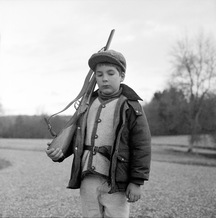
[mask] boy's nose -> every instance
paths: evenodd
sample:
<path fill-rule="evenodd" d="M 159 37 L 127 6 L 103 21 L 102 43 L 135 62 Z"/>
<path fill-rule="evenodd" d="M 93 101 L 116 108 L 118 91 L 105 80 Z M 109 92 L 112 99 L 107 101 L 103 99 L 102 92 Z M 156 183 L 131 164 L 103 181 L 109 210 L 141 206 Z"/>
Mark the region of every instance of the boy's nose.
<path fill-rule="evenodd" d="M 103 75 L 103 79 L 102 77 L 103 81 L 108 81 L 107 76 L 105 75 Z"/>

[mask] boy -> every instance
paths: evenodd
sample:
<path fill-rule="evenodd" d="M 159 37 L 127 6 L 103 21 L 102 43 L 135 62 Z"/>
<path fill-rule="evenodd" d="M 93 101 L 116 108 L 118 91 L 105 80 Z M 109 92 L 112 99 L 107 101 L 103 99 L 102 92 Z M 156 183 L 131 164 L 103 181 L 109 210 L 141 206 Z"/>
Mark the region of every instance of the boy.
<path fill-rule="evenodd" d="M 142 100 L 131 88 L 122 83 L 125 77 L 126 67 L 126 60 L 122 54 L 113 50 L 102 51 L 91 56 L 88 63 L 90 67 L 94 72 L 99 89 L 92 94 L 90 106 L 78 121 L 76 134 L 72 141 L 74 158 L 71 173 L 71 177 L 68 188 L 76 189 L 80 188 L 83 217 L 129 217 L 129 202 L 135 202 L 141 198 L 141 186 L 149 177 L 151 154 L 151 147 L 150 143 L 151 139 L 149 128 L 146 118 L 141 106 L 137 100 Z M 71 153 L 64 155 L 60 149 L 47 149 L 46 153 L 54 161 L 61 161 Z"/>

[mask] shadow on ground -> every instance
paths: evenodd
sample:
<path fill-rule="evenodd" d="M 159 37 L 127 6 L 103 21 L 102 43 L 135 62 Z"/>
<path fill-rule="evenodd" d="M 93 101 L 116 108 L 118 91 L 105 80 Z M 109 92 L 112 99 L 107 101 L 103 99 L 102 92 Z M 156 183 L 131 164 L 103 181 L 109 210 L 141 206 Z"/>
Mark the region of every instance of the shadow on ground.
<path fill-rule="evenodd" d="M 11 162 L 4 159 L 0 159 L 0 170 L 10 166 L 12 165 Z"/>

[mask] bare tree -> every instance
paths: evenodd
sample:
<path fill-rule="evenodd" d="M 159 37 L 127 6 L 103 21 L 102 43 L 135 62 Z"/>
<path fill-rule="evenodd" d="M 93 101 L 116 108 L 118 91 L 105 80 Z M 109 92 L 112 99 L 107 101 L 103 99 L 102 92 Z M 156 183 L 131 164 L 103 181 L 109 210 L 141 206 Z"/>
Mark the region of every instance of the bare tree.
<path fill-rule="evenodd" d="M 172 58 L 172 62 L 173 70 L 171 80 L 173 85 L 174 85 L 183 91 L 188 101 L 189 110 L 190 112 L 189 117 L 189 121 L 191 129 L 191 136 L 190 145 L 188 151 L 192 151 L 194 144 L 199 138 L 199 133 L 200 129 L 199 118 L 204 100 L 207 94 L 214 91 L 213 88 L 216 81 L 216 51 L 215 42 L 213 38 L 209 36 L 207 38 L 202 32 L 198 36 L 193 39 L 189 39 L 186 37 L 183 39 L 178 41 L 174 47 L 171 54 Z"/>

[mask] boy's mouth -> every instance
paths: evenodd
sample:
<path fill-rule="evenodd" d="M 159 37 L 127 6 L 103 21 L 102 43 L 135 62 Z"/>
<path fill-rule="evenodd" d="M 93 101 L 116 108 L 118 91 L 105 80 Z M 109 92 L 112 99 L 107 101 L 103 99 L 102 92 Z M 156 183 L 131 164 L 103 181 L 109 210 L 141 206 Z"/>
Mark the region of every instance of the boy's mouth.
<path fill-rule="evenodd" d="M 106 89 L 110 87 L 109 85 L 104 85 L 101 87 Z"/>

